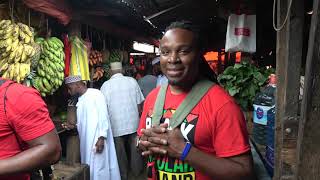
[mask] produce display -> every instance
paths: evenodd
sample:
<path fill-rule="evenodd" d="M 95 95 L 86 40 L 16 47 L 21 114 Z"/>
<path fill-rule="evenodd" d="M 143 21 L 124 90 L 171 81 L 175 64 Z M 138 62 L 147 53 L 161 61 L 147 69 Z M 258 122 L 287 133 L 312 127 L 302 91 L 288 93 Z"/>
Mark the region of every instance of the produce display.
<path fill-rule="evenodd" d="M 109 64 L 103 64 L 103 66 L 102 66 L 104 71 L 104 75 L 105 79 L 110 79 L 111 76 Z"/>
<path fill-rule="evenodd" d="M 122 52 L 119 50 L 112 50 L 109 57 L 109 61 L 110 63 L 115 62 L 121 62 L 123 57 Z"/>
<path fill-rule="evenodd" d="M 60 39 L 55 37 L 51 37 L 47 39 L 41 38 L 37 38 L 36 41 L 40 46 L 42 50 L 38 64 L 36 68 L 36 74 L 32 81 L 34 87 L 40 92 L 43 97 L 49 94 L 53 94 L 62 84 L 64 80 L 64 70 L 65 66 L 64 61 L 64 46 Z"/>
<path fill-rule="evenodd" d="M 102 52 L 102 63 L 108 63 L 109 62 L 110 52 L 108 49 L 103 49 Z"/>
<path fill-rule="evenodd" d="M 79 37 L 75 36 L 71 36 L 70 38 L 71 48 L 71 53 L 70 70 L 69 75 L 75 76 L 76 75 L 80 75 L 83 81 L 88 81 L 90 80 L 89 61 L 89 57 L 87 53 L 87 48 L 83 40 Z"/>
<path fill-rule="evenodd" d="M 30 72 L 31 67 L 31 62 L 35 62 L 39 58 L 40 50 L 38 46 L 34 42 L 34 33 L 32 28 L 24 24 L 20 23 L 15 23 L 10 20 L 1 20 L 0 23 L 0 75 L 4 78 L 13 80 L 19 83 L 23 82 L 24 80 Z"/>
<path fill-rule="evenodd" d="M 92 66 L 102 63 L 103 59 L 103 57 L 102 53 L 96 50 L 92 50 L 90 53 L 89 58 L 89 62 L 90 66 Z"/>
<path fill-rule="evenodd" d="M 99 67 L 95 68 L 95 71 L 93 76 L 93 80 L 96 81 L 97 81 L 104 76 L 104 69 L 102 67 Z"/>
<path fill-rule="evenodd" d="M 245 59 L 243 58 L 240 64 L 236 64 L 232 66 L 227 67 L 223 73 L 218 76 L 218 82 L 228 91 L 230 95 L 234 97 L 243 110 L 247 111 L 251 111 L 254 98 L 257 92 L 264 86 L 267 81 L 268 77 L 274 70 L 272 69 L 267 70 L 259 68 L 250 63 L 250 59 Z"/>

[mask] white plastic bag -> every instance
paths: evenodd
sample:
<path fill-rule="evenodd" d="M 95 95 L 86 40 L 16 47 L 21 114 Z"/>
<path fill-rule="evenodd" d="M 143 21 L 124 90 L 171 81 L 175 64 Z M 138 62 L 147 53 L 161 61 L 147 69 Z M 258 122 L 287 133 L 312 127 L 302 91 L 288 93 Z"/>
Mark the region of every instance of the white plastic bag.
<path fill-rule="evenodd" d="M 242 15 L 231 14 L 229 17 L 228 22 L 226 38 L 226 42 L 225 51 L 228 52 L 237 52 L 237 51 L 253 53 L 256 52 L 256 15 L 250 15 L 240 14 Z"/>

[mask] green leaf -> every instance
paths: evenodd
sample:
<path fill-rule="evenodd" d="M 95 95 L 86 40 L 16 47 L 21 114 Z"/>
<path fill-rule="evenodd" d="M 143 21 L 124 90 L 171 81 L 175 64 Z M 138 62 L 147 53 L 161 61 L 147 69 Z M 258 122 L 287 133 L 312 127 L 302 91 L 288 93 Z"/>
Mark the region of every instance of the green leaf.
<path fill-rule="evenodd" d="M 238 93 L 239 93 L 239 90 L 241 89 L 234 87 L 233 87 L 228 90 L 228 91 L 231 96 L 233 96 Z"/>
<path fill-rule="evenodd" d="M 244 66 L 241 64 L 235 64 L 234 67 L 235 69 L 239 69 L 240 68 Z"/>
<path fill-rule="evenodd" d="M 263 84 L 266 80 L 263 74 L 259 72 L 255 72 L 254 75 L 255 79 L 256 79 L 260 82 L 258 83 L 262 83 Z"/>
<path fill-rule="evenodd" d="M 219 76 L 221 78 L 219 79 L 224 79 L 229 80 L 235 77 L 231 75 L 223 75 Z"/>
<path fill-rule="evenodd" d="M 253 83 L 249 88 L 249 92 L 250 96 L 254 96 L 253 97 L 256 95 L 257 87 L 257 85 L 256 87 Z"/>
<path fill-rule="evenodd" d="M 250 77 L 248 77 L 243 79 L 242 78 L 241 83 L 247 82 L 246 81 L 250 80 Z"/>
<path fill-rule="evenodd" d="M 223 73 L 225 75 L 229 75 L 227 74 L 232 75 L 233 74 L 235 70 L 234 69 L 232 66 L 229 66 L 228 69 L 227 67 Z"/>

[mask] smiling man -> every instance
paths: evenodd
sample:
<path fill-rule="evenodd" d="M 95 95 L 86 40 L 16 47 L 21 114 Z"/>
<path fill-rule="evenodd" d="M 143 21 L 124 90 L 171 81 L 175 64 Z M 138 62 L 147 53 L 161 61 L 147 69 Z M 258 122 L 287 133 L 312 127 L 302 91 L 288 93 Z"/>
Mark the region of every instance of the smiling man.
<path fill-rule="evenodd" d="M 214 180 L 248 180 L 253 179 L 252 160 L 246 127 L 243 115 L 240 109 L 233 99 L 221 87 L 216 84 L 215 76 L 204 60 L 202 54 L 202 45 L 199 31 L 189 22 L 175 22 L 169 26 L 160 42 L 160 48 L 161 52 L 160 61 L 162 71 L 167 76 L 169 85 L 163 86 L 152 91 L 145 101 L 144 107 L 138 130 L 139 136 L 138 146 L 144 156 L 148 156 L 148 179 L 156 179 L 160 180 L 167 179 Z M 195 105 L 190 108 L 189 105 L 194 103 Z M 198 100 L 195 100 L 197 96 L 200 96 Z M 179 115 L 175 116 L 175 113 L 184 115 Z"/>

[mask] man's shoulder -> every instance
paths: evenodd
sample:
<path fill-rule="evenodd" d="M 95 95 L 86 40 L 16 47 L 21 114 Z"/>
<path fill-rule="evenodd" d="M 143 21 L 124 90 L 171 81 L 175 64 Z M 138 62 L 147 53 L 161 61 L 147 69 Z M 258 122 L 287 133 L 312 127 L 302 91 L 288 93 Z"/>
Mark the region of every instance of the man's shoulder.
<path fill-rule="evenodd" d="M 22 95 L 26 93 L 36 95 L 34 96 L 38 96 L 40 95 L 38 91 L 36 89 L 22 85 L 18 83 L 14 83 L 9 86 L 7 91 L 7 95 L 10 96 L 12 95 L 16 97 L 20 97 Z"/>
<path fill-rule="evenodd" d="M 88 90 L 87 88 L 88 92 L 95 94 L 101 94 L 101 91 L 99 89 L 93 88 L 88 88 Z"/>
<path fill-rule="evenodd" d="M 134 82 L 137 82 L 137 80 L 132 77 L 128 76 L 123 76 L 124 79 Z"/>
<path fill-rule="evenodd" d="M 232 103 L 236 103 L 233 97 L 228 94 L 221 86 L 216 84 L 217 85 L 213 85 L 213 87 L 211 87 L 206 95 L 205 95 L 204 99 L 206 102 L 206 100 L 211 102 L 212 105 L 213 103 L 215 107 L 219 108 L 226 104 L 231 102 Z"/>
<path fill-rule="evenodd" d="M 88 87 L 87 92 L 95 97 L 99 97 L 103 96 L 103 93 L 98 89 L 93 88 L 89 88 Z"/>
<path fill-rule="evenodd" d="M 154 88 L 148 95 L 146 98 L 146 101 L 150 101 L 151 102 L 156 100 L 157 96 L 161 86 L 157 86 L 159 87 Z"/>

